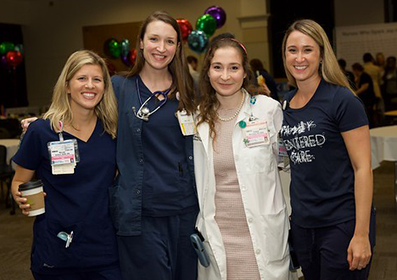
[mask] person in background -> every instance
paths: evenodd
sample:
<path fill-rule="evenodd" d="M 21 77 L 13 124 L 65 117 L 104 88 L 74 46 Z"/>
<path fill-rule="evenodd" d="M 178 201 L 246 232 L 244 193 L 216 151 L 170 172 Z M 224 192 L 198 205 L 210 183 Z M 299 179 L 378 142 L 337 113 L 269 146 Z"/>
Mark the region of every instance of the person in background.
<path fill-rule="evenodd" d="M 344 59 L 340 59 L 339 58 L 338 63 L 342 71 L 345 75 L 347 78 L 352 89 L 356 90 L 355 79 L 355 74 L 354 76 L 353 72 L 346 70 L 346 61 Z"/>
<path fill-rule="evenodd" d="M 382 75 L 383 75 L 385 67 L 386 67 L 386 60 L 384 55 L 383 52 L 378 52 L 376 55 L 374 64 L 379 67 L 380 67 L 382 71 Z"/>
<path fill-rule="evenodd" d="M 189 70 L 189 72 L 193 79 L 194 88 L 196 93 L 197 94 L 198 94 L 199 82 L 199 72 L 197 71 L 198 67 L 198 59 L 195 57 L 191 55 L 189 55 L 188 57 L 187 55 L 187 59 Z"/>
<path fill-rule="evenodd" d="M 277 86 L 276 82 L 275 81 L 271 75 L 266 71 L 262 63 L 259 59 L 251 59 L 250 61 L 250 65 L 253 72 L 255 76 L 255 81 L 257 85 L 259 85 L 258 78 L 260 76 L 264 77 L 265 84 L 269 91 L 269 95 L 274 99 L 278 101 L 279 101 Z"/>
<path fill-rule="evenodd" d="M 43 118 L 31 123 L 13 160 L 16 164 L 16 172 L 12 182 L 12 192 L 14 199 L 25 215 L 29 215 L 30 205 L 18 190 L 19 185 L 29 181 L 36 175 L 43 182 L 45 194 L 45 213 L 36 217 L 33 229 L 33 242 L 31 258 L 31 269 L 35 280 L 71 280 L 86 279 L 121 280 L 115 231 L 110 218 L 108 188 L 112 186 L 116 171 L 116 151 L 117 107 L 109 74 L 104 60 L 92 51 L 81 50 L 72 54 L 67 61 L 54 88 L 51 106 Z M 61 169 L 54 163 L 56 157 L 62 156 L 49 147 L 61 147 L 64 146 L 68 156 L 73 158 L 76 164 L 66 171 Z M 69 245 L 57 236 L 62 232 L 66 232 L 72 241 Z M 67 140 L 76 141 L 73 149 L 65 147 Z"/>
<path fill-rule="evenodd" d="M 352 68 L 356 78 L 356 90 L 355 92 L 358 96 L 363 102 L 366 110 L 369 121 L 370 128 L 374 127 L 375 120 L 374 116 L 375 112 L 374 111 L 374 107 L 377 101 L 376 97 L 374 92 L 373 81 L 369 75 L 365 72 L 363 66 L 358 63 L 352 64 Z"/>
<path fill-rule="evenodd" d="M 382 96 L 381 90 L 382 74 L 384 70 L 380 67 L 374 64 L 374 60 L 373 56 L 369 53 L 365 53 L 363 56 L 364 65 L 363 66 L 366 73 L 371 76 L 372 79 L 374 92 L 377 99 L 373 110 L 374 112 L 373 116 L 374 126 L 378 126 L 383 121 L 384 113 L 384 102 Z"/>
<path fill-rule="evenodd" d="M 298 88 L 286 94 L 283 104 L 284 119 L 281 134 L 284 144 L 289 156 L 291 169 L 291 184 L 290 188 L 292 212 L 291 219 L 291 232 L 292 244 L 303 272 L 305 280 L 368 279 L 371 257 L 375 240 L 375 228 L 374 211 L 372 206 L 373 178 L 370 159 L 371 155 L 368 121 L 363 105 L 351 88 L 349 83 L 339 66 L 326 34 L 322 27 L 312 20 L 305 19 L 296 21 L 287 29 L 282 44 L 282 54 L 286 74 L 289 82 Z"/>
<path fill-rule="evenodd" d="M 278 173 L 275 147 L 282 120 L 282 113 L 280 103 L 265 95 L 253 95 L 254 86 L 249 86 L 252 76 L 245 47 L 234 38 L 220 38 L 212 43 L 206 54 L 200 77 L 201 100 L 197 117 L 197 133 L 194 140 L 195 170 L 200 211 L 196 225 L 204 240 L 204 246 L 211 264 L 207 267 L 199 265 L 198 279 L 207 280 L 260 279 L 285 280 L 292 277 L 289 272 L 288 231 L 288 216 Z"/>
<path fill-rule="evenodd" d="M 114 185 L 110 190 L 110 210 L 116 227 L 122 273 L 125 280 L 195 280 L 197 276 L 197 256 L 190 242 L 190 235 L 195 232 L 195 222 L 199 208 L 196 193 L 193 162 L 193 130 L 186 127 L 193 127 L 193 118 L 191 114 L 196 110 L 195 99 L 192 83 L 183 49 L 181 32 L 175 19 L 165 12 L 157 11 L 144 20 L 138 34 L 136 63 L 130 72 L 112 77 L 113 85 L 119 106 L 119 114 L 117 140 L 117 163 L 119 171 Z"/>
<path fill-rule="evenodd" d="M 395 56 L 391 56 L 387 58 L 387 64 L 386 62 L 385 72 L 383 76 L 383 95 L 385 102 L 385 109 L 386 111 L 397 110 L 397 77 L 396 58 Z"/>

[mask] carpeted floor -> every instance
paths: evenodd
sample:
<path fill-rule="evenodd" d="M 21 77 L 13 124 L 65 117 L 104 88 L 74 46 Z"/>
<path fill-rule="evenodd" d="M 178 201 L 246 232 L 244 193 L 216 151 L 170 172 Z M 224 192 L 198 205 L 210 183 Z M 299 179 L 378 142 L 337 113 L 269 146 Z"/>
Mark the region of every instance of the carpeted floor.
<path fill-rule="evenodd" d="M 374 171 L 374 203 L 377 210 L 377 244 L 375 250 L 370 276 L 370 280 L 392 280 L 397 279 L 397 215 L 396 206 L 394 202 L 394 191 L 393 187 L 394 171 L 394 164 L 390 162 L 384 162 L 381 167 Z M 30 251 L 32 235 L 32 225 L 34 219 L 23 216 L 18 209 L 16 215 L 9 215 L 10 209 L 5 209 L 4 197 L 5 189 L 3 193 L 0 197 L 0 280 L 33 280 L 29 270 L 30 262 Z"/>

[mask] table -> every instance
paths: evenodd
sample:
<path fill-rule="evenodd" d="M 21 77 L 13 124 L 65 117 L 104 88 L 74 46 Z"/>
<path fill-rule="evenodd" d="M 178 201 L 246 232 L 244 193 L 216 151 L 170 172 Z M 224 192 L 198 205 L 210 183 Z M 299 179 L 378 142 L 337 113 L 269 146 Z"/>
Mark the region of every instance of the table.
<path fill-rule="evenodd" d="M 14 156 L 18 149 L 20 141 L 19 139 L 0 139 L 0 145 L 2 145 L 6 146 L 7 150 L 7 163 L 10 163 L 11 158 Z"/>
<path fill-rule="evenodd" d="M 394 191 L 396 204 L 397 206 L 397 125 L 389 126 L 381 127 L 370 129 L 371 149 L 371 161 L 372 169 L 377 169 L 382 161 L 393 161 L 395 166 L 394 171 Z"/>
<path fill-rule="evenodd" d="M 385 116 L 397 117 L 397 110 L 393 110 L 395 111 L 389 111 L 384 113 Z"/>

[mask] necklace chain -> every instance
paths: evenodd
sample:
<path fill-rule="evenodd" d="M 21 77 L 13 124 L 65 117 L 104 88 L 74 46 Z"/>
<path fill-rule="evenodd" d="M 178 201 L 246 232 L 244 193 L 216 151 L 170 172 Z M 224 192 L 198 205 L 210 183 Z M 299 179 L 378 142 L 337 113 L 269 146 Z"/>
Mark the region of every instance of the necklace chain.
<path fill-rule="evenodd" d="M 236 118 L 241 110 L 243 106 L 245 98 L 244 94 L 242 97 L 241 104 L 240 103 L 239 107 L 235 113 L 231 116 L 227 118 L 224 118 L 219 115 L 217 111 L 216 113 L 217 117 L 220 121 L 227 122 L 232 120 Z"/>

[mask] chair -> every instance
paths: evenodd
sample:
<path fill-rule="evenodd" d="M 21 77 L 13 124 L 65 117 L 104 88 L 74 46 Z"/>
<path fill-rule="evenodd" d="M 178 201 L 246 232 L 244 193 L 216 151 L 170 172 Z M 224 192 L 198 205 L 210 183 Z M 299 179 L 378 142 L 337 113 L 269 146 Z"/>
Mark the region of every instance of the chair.
<path fill-rule="evenodd" d="M 6 208 L 10 207 L 9 202 L 10 199 L 12 209 L 10 213 L 11 215 L 15 214 L 15 203 L 12 196 L 11 191 L 11 183 L 15 172 L 7 161 L 7 150 L 6 146 L 2 145 L 0 145 L 0 182 L 2 187 L 5 182 L 7 186 L 6 204 Z"/>

